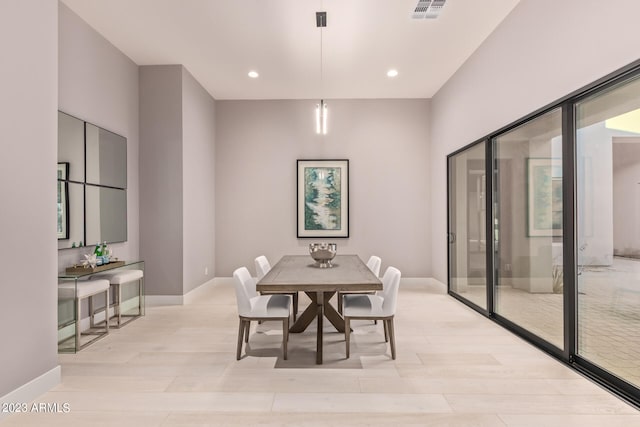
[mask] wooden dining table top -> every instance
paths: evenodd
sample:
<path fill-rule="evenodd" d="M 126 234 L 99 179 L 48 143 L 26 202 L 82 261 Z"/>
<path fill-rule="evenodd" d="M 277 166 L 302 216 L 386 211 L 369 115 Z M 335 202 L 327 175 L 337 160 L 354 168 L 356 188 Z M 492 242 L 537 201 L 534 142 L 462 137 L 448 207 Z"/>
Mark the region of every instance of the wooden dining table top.
<path fill-rule="evenodd" d="M 382 284 L 380 280 L 357 255 L 337 255 L 332 262 L 332 268 L 319 268 L 310 255 L 284 255 L 257 284 L 257 290 L 264 292 L 281 292 L 292 291 L 315 292 L 358 291 L 367 291 L 382 290 Z"/>

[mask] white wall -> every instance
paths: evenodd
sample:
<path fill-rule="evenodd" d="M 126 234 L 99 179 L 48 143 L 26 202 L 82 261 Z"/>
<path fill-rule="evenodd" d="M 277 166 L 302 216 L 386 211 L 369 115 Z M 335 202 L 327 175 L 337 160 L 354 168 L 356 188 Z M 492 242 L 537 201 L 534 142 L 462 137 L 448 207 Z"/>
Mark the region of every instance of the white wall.
<path fill-rule="evenodd" d="M 578 265 L 610 266 L 613 262 L 614 247 L 613 230 L 614 223 L 613 194 L 613 184 L 612 135 L 617 133 L 606 128 L 603 121 L 577 130 L 577 148 L 576 152 L 577 164 L 577 185 L 576 189 L 577 197 L 577 219 Z"/>
<path fill-rule="evenodd" d="M 619 0 L 605 8 L 597 0 L 567 0 L 559 1 L 521 0 L 513 11 L 436 95 L 432 100 L 431 131 L 432 150 L 430 158 L 431 181 L 438 184 L 432 187 L 432 260 L 434 277 L 446 282 L 447 267 L 446 210 L 446 155 L 487 134 L 638 59 L 638 43 L 640 28 L 636 23 L 640 12 L 640 2 L 633 0 Z"/>
<path fill-rule="evenodd" d="M 253 270 L 253 258 L 264 253 L 273 264 L 284 254 L 308 254 L 308 244 L 328 239 L 296 239 L 296 159 L 350 159 L 350 238 L 329 240 L 338 243 L 338 253 L 358 253 L 365 261 L 372 253 L 381 256 L 384 268 L 389 265 L 397 266 L 406 278 L 431 276 L 430 220 L 431 216 L 429 157 L 429 101 L 424 99 L 404 100 L 329 100 L 329 134 L 325 136 L 315 135 L 314 111 L 316 100 L 283 101 L 216 101 L 216 276 L 230 276 L 235 268 L 244 265 Z"/>
<path fill-rule="evenodd" d="M 57 108 L 58 81 L 57 56 L 58 3 L 29 0 L 5 0 L 0 3 L 0 50 L 3 64 L 0 68 L 0 150 L 3 162 L 0 172 L 0 223 L 4 225 L 0 247 L 0 333 L 3 348 L 0 352 L 0 400 L 21 386 L 57 368 L 57 349 L 56 334 L 57 312 L 56 269 L 57 265 L 56 206 Z M 20 401 L 29 401 L 37 396 L 26 393 Z"/>
<path fill-rule="evenodd" d="M 59 93 L 57 109 L 127 138 L 127 212 L 128 242 L 111 244 L 110 247 L 118 258 L 128 260 L 135 260 L 140 258 L 139 219 L 139 167 L 138 66 L 105 39 L 66 6 L 60 2 L 59 7 L 59 30 L 58 34 L 59 54 Z M 84 253 L 93 252 L 93 248 L 60 250 L 58 256 L 59 272 L 79 261 Z"/>
<path fill-rule="evenodd" d="M 184 67 L 182 67 L 182 150 L 183 174 L 182 181 L 183 207 L 183 293 L 185 294 L 213 277 L 215 269 L 215 176 L 214 172 L 215 156 L 215 101 Z"/>

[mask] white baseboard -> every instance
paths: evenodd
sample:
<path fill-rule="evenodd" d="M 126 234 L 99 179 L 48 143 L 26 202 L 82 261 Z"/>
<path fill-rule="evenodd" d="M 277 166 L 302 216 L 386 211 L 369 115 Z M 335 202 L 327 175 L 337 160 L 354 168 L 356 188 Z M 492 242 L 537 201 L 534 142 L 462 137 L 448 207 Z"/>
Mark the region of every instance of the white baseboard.
<path fill-rule="evenodd" d="M 401 277 L 400 282 L 401 287 L 403 283 L 406 284 L 411 284 L 415 285 L 426 284 L 435 284 L 446 287 L 447 285 L 431 277 Z"/>
<path fill-rule="evenodd" d="M 172 305 L 180 305 L 191 304 L 197 301 L 200 295 L 211 287 L 225 280 L 232 280 L 232 278 L 213 278 L 195 288 L 183 295 L 145 295 L 145 305 L 148 307 L 152 307 Z"/>
<path fill-rule="evenodd" d="M 208 281 L 204 283 L 193 289 L 184 295 L 183 302 L 185 304 L 191 304 L 197 301 L 201 294 L 205 292 L 210 288 L 216 284 L 217 278 L 213 278 Z"/>
<path fill-rule="evenodd" d="M 183 305 L 184 301 L 184 295 L 145 295 L 145 306 L 148 307 L 164 306 L 175 305 Z"/>
<path fill-rule="evenodd" d="M 29 403 L 50 390 L 61 382 L 61 368 L 58 364 L 57 366 L 25 384 L 19 387 L 13 391 L 0 398 L 0 406 L 4 403 L 15 403 L 13 404 Z M 0 420 L 11 414 L 0 411 Z"/>

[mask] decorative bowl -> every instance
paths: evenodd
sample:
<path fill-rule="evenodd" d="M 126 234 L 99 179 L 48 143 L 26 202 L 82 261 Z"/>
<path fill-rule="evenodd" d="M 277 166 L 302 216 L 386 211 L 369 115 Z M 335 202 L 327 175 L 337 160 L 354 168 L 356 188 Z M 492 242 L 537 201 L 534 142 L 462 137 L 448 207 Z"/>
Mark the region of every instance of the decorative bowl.
<path fill-rule="evenodd" d="M 320 268 L 331 268 L 332 264 L 331 262 L 335 256 L 337 251 L 337 243 L 314 243 L 309 245 L 309 251 L 311 256 L 316 262 L 316 266 Z"/>

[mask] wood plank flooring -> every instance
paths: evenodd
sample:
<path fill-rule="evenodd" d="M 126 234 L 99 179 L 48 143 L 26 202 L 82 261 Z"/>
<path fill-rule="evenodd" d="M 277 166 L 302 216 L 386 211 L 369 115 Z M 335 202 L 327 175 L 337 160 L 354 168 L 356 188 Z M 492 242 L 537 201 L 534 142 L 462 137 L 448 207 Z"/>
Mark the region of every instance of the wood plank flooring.
<path fill-rule="evenodd" d="M 368 321 L 353 322 L 351 358 L 345 359 L 344 336 L 328 325 L 325 331 L 324 366 L 315 365 L 315 330 L 312 326 L 302 334 L 290 334 L 289 360 L 282 360 L 280 322 L 253 323 L 247 353 L 239 362 L 235 358 L 237 315 L 232 281 L 219 278 L 216 283 L 199 288 L 194 302 L 185 306 L 149 307 L 146 315 L 75 355 L 59 355 L 63 382 L 35 402 L 68 404 L 69 413 L 31 413 L 11 415 L 0 422 L 1 426 L 219 426 L 223 425 L 300 426 L 396 426 L 400 425 L 465 426 L 640 426 L 640 412 L 512 334 L 446 295 L 443 284 L 430 279 L 402 279 L 396 319 L 397 359 L 393 362 L 380 325 Z M 301 305 L 309 301 L 302 295 Z"/>

